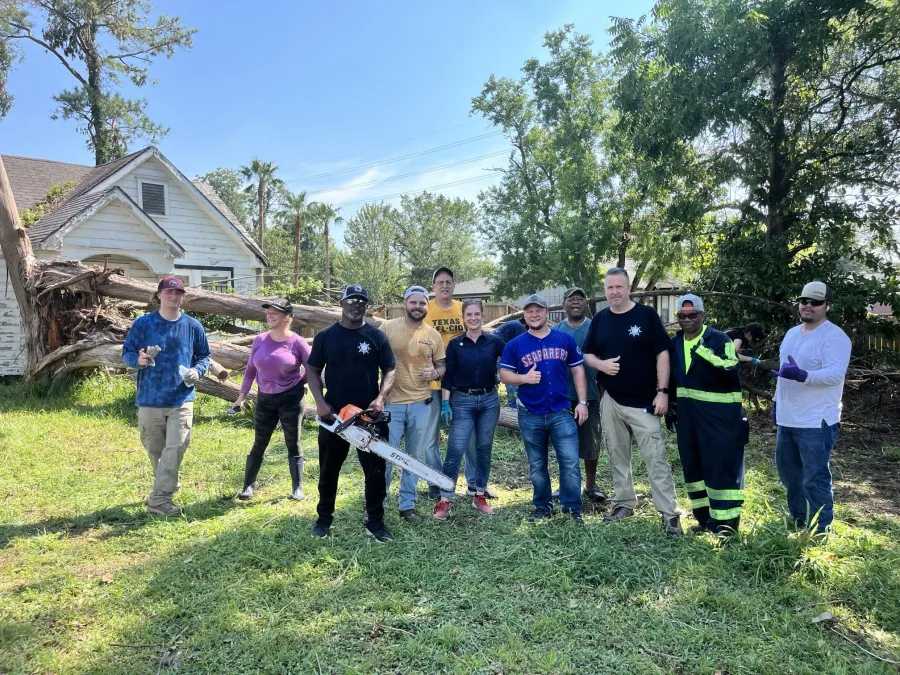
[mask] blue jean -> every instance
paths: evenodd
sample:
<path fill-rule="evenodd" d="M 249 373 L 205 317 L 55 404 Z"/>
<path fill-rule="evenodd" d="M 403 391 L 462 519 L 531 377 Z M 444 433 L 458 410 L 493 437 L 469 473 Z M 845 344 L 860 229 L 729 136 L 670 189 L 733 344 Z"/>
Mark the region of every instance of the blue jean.
<path fill-rule="evenodd" d="M 548 467 L 549 453 L 548 441 L 553 443 L 559 465 L 560 483 L 560 501 L 564 512 L 581 513 L 582 509 L 578 430 L 573 414 L 568 409 L 546 415 L 534 415 L 519 405 L 518 412 L 519 426 L 530 468 L 530 476 L 533 487 L 533 504 L 537 511 L 549 513 L 553 511 L 551 481 Z"/>
<path fill-rule="evenodd" d="M 469 452 L 470 440 L 474 435 L 476 460 L 472 465 L 476 475 L 474 481 L 468 484 L 482 494 L 486 489 L 489 477 L 493 439 L 499 419 L 500 409 L 499 396 L 495 390 L 489 394 L 472 395 L 459 391 L 452 392 L 451 403 L 453 416 L 450 426 L 447 455 L 443 465 L 443 473 L 452 479 L 456 484 L 463 455 Z M 449 499 L 453 497 L 455 491 L 442 492 L 442 497 Z M 470 463 L 467 459 L 466 465 L 469 469 Z"/>
<path fill-rule="evenodd" d="M 443 471 L 443 463 L 440 450 L 440 435 L 441 427 L 440 422 L 441 390 L 432 391 L 432 405 L 437 413 L 431 438 L 433 443 L 426 449 L 425 462 L 428 466 L 438 471 Z M 474 488 L 476 481 L 476 466 L 475 441 L 473 436 L 470 440 L 468 448 L 465 453 L 465 459 L 464 472 L 468 487 Z"/>
<path fill-rule="evenodd" d="M 821 532 L 831 525 L 833 518 L 833 501 L 832 476 L 829 465 L 830 455 L 836 441 L 840 424 L 829 425 L 823 420 L 820 428 L 800 428 L 777 426 L 776 464 L 781 481 L 786 487 L 789 514 L 797 521 L 807 523 L 818 513 L 817 530 Z"/>
<path fill-rule="evenodd" d="M 405 450 L 406 454 L 422 462 L 431 438 L 432 419 L 435 408 L 435 403 L 416 402 L 408 404 L 387 404 L 384 409 L 392 414 L 389 426 L 389 441 L 392 446 L 399 448 L 402 439 L 406 439 Z M 407 471 L 402 471 L 399 498 L 399 509 L 403 511 L 413 509 L 415 505 L 418 477 Z M 389 491 L 392 474 L 393 464 L 388 461 L 385 474 L 387 491 Z"/>

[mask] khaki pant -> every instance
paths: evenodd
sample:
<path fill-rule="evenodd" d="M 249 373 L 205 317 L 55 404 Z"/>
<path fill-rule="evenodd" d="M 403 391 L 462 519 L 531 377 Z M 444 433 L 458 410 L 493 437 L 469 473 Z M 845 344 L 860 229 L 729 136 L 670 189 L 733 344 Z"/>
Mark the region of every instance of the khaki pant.
<path fill-rule="evenodd" d="M 148 498 L 148 505 L 155 506 L 171 503 L 178 484 L 178 472 L 190 440 L 193 415 L 193 402 L 188 402 L 177 408 L 138 407 L 138 426 L 142 443 L 149 455 L 154 475 L 153 489 Z"/>
<path fill-rule="evenodd" d="M 632 472 L 632 438 L 636 442 L 646 465 L 654 504 L 657 510 L 668 518 L 678 513 L 675 487 L 671 468 L 668 462 L 659 418 L 641 408 L 623 406 L 614 401 L 609 393 L 605 393 L 601 402 L 601 414 L 602 434 L 612 467 L 614 495 L 613 506 L 623 506 L 633 510 L 637 504 Z"/>

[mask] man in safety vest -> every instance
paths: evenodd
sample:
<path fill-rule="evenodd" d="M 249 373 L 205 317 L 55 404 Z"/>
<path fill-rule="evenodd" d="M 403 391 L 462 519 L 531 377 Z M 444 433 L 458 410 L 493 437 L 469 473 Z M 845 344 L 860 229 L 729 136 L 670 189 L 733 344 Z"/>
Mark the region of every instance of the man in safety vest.
<path fill-rule="evenodd" d="M 697 533 L 707 530 L 715 533 L 732 534 L 737 531 L 744 497 L 743 486 L 744 449 L 747 442 L 749 429 L 742 415 L 742 399 L 738 357 L 731 339 L 722 332 L 705 325 L 706 316 L 702 299 L 694 294 L 686 294 L 676 302 L 677 319 L 681 329 L 672 340 L 672 376 L 678 406 L 670 406 L 666 419 L 667 428 L 677 431 L 677 442 L 693 513 L 698 523 L 690 531 Z"/>

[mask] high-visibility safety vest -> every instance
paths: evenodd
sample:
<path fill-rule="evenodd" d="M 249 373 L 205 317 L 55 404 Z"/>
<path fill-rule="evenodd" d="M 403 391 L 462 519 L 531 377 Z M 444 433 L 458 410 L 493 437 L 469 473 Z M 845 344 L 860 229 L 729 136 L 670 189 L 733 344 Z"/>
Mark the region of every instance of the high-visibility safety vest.
<path fill-rule="evenodd" d="M 697 342 L 691 349 L 690 366 L 686 367 L 684 331 L 679 331 L 673 339 L 670 357 L 672 365 L 671 376 L 675 391 L 670 393 L 679 399 L 691 399 L 711 403 L 742 403 L 739 362 L 733 343 L 729 337 L 722 332 L 705 325 Z"/>

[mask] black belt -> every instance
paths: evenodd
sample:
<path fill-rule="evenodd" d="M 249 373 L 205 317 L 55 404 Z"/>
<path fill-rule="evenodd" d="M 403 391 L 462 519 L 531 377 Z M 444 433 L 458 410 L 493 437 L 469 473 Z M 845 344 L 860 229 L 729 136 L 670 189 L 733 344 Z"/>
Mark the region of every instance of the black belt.
<path fill-rule="evenodd" d="M 494 391 L 494 386 L 487 388 L 468 388 L 454 387 L 454 390 L 470 395 L 484 395 L 490 393 Z"/>

